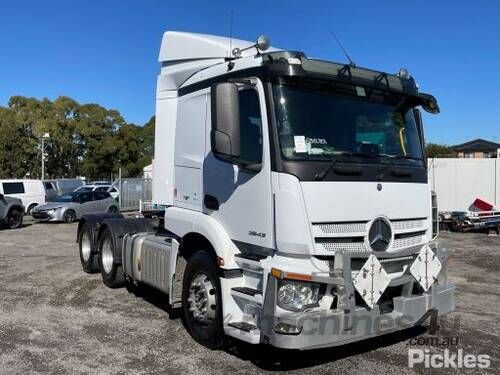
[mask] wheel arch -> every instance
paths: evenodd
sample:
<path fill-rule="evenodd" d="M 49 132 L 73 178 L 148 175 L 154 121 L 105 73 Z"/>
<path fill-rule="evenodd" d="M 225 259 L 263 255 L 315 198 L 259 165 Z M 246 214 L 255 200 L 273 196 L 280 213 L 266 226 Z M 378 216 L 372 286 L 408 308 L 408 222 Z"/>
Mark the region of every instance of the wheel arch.
<path fill-rule="evenodd" d="M 9 207 L 7 211 L 7 214 L 9 214 L 13 211 L 15 210 L 20 212 L 23 213 L 24 213 L 25 210 L 23 206 L 16 204 L 14 204 Z"/>
<path fill-rule="evenodd" d="M 217 254 L 210 240 L 201 234 L 197 232 L 190 232 L 183 236 L 180 242 L 179 249 L 179 256 L 182 256 L 187 261 L 196 251 L 201 250 L 206 251 L 210 256 L 216 265 L 218 265 Z"/>
<path fill-rule="evenodd" d="M 171 207 L 166 210 L 164 219 L 167 229 L 183 240 L 186 238 L 190 239 L 187 241 L 193 241 L 193 238 L 199 241 L 203 238 L 204 243 L 210 244 L 211 248 L 215 254 L 215 258 L 222 258 L 224 264 L 223 268 L 239 268 L 234 259 L 234 255 L 240 252 L 222 225 L 211 216 L 198 212 Z"/>
<path fill-rule="evenodd" d="M 110 230 L 113 244 L 113 262 L 117 264 L 122 264 L 122 250 L 123 238 L 125 234 L 129 233 L 150 232 L 154 232 L 154 227 L 147 219 L 141 218 L 123 218 L 123 215 L 117 214 L 107 214 L 114 216 L 122 216 L 120 217 L 113 217 L 104 219 L 98 228 L 95 243 L 97 253 L 99 250 L 99 242 L 105 230 Z"/>

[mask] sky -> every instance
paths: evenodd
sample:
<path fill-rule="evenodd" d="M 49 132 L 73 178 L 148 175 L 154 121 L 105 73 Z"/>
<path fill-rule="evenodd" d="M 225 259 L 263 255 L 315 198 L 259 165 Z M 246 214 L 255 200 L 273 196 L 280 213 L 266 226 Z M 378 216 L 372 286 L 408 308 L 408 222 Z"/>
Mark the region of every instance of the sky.
<path fill-rule="evenodd" d="M 500 142 L 500 1 L 373 1 L 301 0 L 234 1 L 100 0 L 76 0 L 68 1 L 46 0 L 19 0 L 0 2 L 0 106 L 6 106 L 11 95 L 54 99 L 62 95 L 71 97 L 81 103 L 98 103 L 102 106 L 120 111 L 127 122 L 143 125 L 154 114 L 156 77 L 159 70 L 158 55 L 162 34 L 166 30 L 188 31 L 228 36 L 231 10 L 233 14 L 233 37 L 253 41 L 261 34 L 269 35 L 273 47 L 303 51 L 309 56 L 339 62 L 347 61 L 329 33 L 334 31 L 357 65 L 388 72 L 397 72 L 401 66 L 407 68 L 419 84 L 421 91 L 433 94 L 439 100 L 441 115 L 424 115 L 427 141 L 448 144 L 458 144 L 474 138 L 483 138 Z"/>

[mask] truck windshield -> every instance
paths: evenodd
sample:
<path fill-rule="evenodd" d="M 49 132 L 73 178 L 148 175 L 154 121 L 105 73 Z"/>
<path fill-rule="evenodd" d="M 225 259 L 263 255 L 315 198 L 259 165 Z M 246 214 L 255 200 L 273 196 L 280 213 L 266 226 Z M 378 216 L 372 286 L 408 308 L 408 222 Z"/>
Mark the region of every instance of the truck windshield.
<path fill-rule="evenodd" d="M 342 158 L 368 159 L 372 162 L 409 164 L 414 165 L 423 165 L 419 136 L 413 113 L 404 96 L 377 90 L 337 83 L 299 82 L 277 82 L 273 86 L 273 96 L 275 104 L 278 131 L 283 159 L 289 160 L 331 160 L 342 154 Z"/>

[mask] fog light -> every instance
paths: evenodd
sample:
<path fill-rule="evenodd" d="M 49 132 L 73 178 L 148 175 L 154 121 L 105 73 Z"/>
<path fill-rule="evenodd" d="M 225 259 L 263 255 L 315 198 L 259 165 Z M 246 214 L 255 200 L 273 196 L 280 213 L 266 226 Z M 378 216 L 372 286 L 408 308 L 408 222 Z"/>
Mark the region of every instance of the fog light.
<path fill-rule="evenodd" d="M 275 326 L 274 331 L 277 333 L 289 335 L 296 335 L 300 334 L 302 330 L 302 326 L 297 326 L 282 322 L 280 322 Z"/>

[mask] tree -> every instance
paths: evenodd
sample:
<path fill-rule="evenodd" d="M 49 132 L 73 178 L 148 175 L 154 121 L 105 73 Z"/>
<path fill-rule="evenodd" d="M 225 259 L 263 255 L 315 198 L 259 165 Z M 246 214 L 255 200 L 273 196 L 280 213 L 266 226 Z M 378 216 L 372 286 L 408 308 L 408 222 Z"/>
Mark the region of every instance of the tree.
<path fill-rule="evenodd" d="M 143 167 L 150 163 L 154 152 L 154 116 L 143 127 L 132 124 L 127 124 L 118 111 L 107 109 L 95 103 L 81 105 L 71 98 L 62 96 L 55 100 L 28 98 L 20 96 L 12 96 L 7 107 L 0 107 L 0 178 L 22 178 L 26 176 L 37 178 L 41 177 L 41 147 L 40 142 L 42 134 L 48 132 L 51 136 L 45 141 L 46 163 L 46 176 L 50 178 L 85 176 L 91 179 L 108 179 L 112 174 L 117 175 L 120 167 L 124 176 L 130 177 L 141 176 Z"/>
<path fill-rule="evenodd" d="M 427 158 L 432 158 L 436 157 L 445 158 L 450 158 L 455 157 L 455 153 L 454 151 L 450 146 L 441 144 L 431 143 L 427 143 L 425 147 L 425 153 Z"/>

